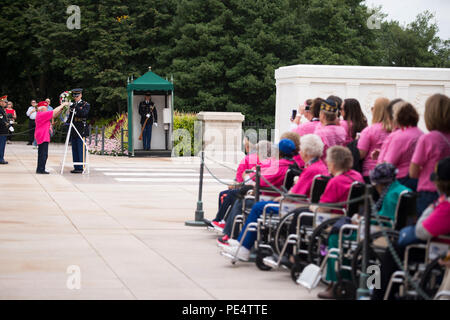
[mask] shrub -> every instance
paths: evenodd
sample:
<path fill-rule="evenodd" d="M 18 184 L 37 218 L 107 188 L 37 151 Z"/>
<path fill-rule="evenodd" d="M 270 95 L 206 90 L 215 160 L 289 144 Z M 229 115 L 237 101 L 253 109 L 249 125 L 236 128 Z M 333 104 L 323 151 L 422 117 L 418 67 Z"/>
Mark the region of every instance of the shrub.
<path fill-rule="evenodd" d="M 191 155 L 196 155 L 198 151 L 194 150 L 194 125 L 197 118 L 195 113 L 186 113 L 175 111 L 174 114 L 174 122 L 173 126 L 174 132 L 179 129 L 184 129 L 188 131 L 190 135 L 191 139 Z M 185 155 L 184 151 L 181 145 L 181 141 L 175 141 L 174 148 L 174 154 L 182 156 Z"/>

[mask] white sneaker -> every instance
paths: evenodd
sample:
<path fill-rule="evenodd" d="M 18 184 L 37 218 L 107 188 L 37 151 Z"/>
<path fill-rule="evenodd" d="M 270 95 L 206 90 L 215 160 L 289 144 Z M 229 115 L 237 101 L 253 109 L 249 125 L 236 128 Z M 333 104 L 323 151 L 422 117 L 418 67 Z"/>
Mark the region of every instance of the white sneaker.
<path fill-rule="evenodd" d="M 224 248 L 224 251 L 234 256 L 235 256 L 240 260 L 243 261 L 249 261 L 250 250 L 242 246 L 241 247 L 237 246 L 231 246 Z M 236 255 L 236 251 L 237 253 L 237 257 Z"/>
<path fill-rule="evenodd" d="M 229 239 L 228 242 L 229 246 L 235 247 L 233 246 L 239 246 L 240 243 L 238 243 L 240 242 L 234 239 Z"/>

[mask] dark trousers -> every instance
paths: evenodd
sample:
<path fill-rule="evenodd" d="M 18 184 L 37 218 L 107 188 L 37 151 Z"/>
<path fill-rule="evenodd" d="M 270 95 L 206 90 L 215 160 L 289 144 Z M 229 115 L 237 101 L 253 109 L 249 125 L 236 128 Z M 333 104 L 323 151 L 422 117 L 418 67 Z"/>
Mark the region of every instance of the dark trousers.
<path fill-rule="evenodd" d="M 239 192 L 239 190 L 225 190 L 227 191 L 222 191 L 219 195 L 219 208 L 215 218 L 213 221 L 219 222 L 224 219 L 226 213 L 229 207 L 232 206 L 236 199 Z"/>
<path fill-rule="evenodd" d="M 71 137 L 72 146 L 72 150 L 73 162 L 86 162 L 84 161 L 83 160 L 83 151 L 84 147 L 83 140 L 74 132 L 76 134 Z M 83 165 L 74 165 L 74 169 L 77 170 L 83 170 Z"/>
<path fill-rule="evenodd" d="M 417 189 L 418 179 L 414 179 L 409 177 L 409 175 L 407 176 L 402 178 L 398 178 L 399 183 L 400 183 L 405 186 L 409 188 L 414 191 L 418 190 Z"/>
<path fill-rule="evenodd" d="M 434 202 L 439 198 L 439 194 L 436 192 L 424 191 L 420 191 L 418 192 L 417 203 L 417 213 L 419 218 L 423 212 L 428 206 Z"/>
<path fill-rule="evenodd" d="M 43 143 L 38 145 L 38 154 L 37 167 L 36 172 L 40 173 L 45 172 L 45 168 L 48 156 L 48 149 L 49 143 L 47 142 L 43 142 Z"/>
<path fill-rule="evenodd" d="M 0 162 L 3 162 L 4 160 L 5 149 L 7 137 L 6 135 L 0 135 Z"/>
<path fill-rule="evenodd" d="M 35 134 L 35 120 L 29 119 L 29 137 L 28 141 L 29 143 L 33 143 Z"/>
<path fill-rule="evenodd" d="M 144 150 L 150 150 L 151 148 L 152 127 L 152 124 L 148 121 L 145 127 L 143 134 L 143 142 Z"/>

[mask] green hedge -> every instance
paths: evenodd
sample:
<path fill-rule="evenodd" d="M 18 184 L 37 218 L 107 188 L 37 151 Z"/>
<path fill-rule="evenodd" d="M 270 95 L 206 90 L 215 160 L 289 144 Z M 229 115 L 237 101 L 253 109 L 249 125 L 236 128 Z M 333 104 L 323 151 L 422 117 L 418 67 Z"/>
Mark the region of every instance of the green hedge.
<path fill-rule="evenodd" d="M 191 155 L 196 155 L 199 150 L 194 150 L 194 128 L 197 117 L 195 113 L 187 113 L 179 112 L 175 111 L 174 116 L 174 125 L 173 123 L 174 132 L 179 129 L 184 129 L 188 131 L 190 135 L 191 146 Z M 185 155 L 185 149 L 181 142 L 183 142 L 175 136 L 174 153 L 181 156 Z"/>

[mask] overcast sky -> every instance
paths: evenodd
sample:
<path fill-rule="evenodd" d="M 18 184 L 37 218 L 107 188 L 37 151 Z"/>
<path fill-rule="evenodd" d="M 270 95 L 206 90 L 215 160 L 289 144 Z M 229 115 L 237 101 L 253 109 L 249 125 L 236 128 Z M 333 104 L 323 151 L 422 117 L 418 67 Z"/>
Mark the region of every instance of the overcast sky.
<path fill-rule="evenodd" d="M 450 0 L 365 0 L 368 7 L 370 7 L 382 5 L 382 11 L 386 14 L 388 14 L 387 20 L 396 20 L 403 24 L 407 24 L 413 21 L 418 14 L 426 10 L 428 10 L 435 15 L 436 23 L 439 28 L 439 37 L 442 39 L 450 39 Z"/>

